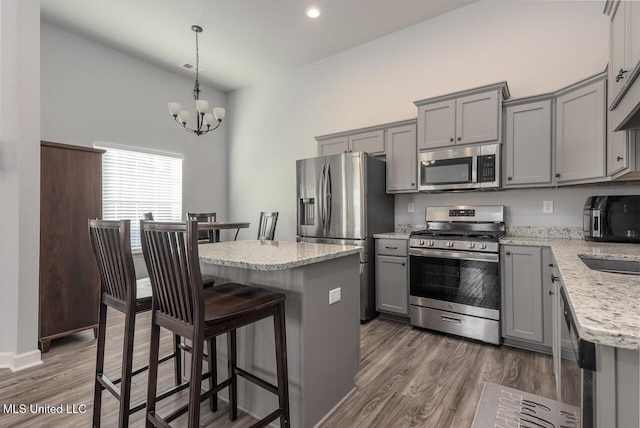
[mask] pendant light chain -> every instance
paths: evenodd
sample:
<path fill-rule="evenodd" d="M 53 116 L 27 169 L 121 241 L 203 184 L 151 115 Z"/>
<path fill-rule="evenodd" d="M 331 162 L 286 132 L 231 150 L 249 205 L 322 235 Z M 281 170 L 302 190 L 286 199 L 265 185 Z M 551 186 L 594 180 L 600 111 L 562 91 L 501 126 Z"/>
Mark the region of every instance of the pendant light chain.
<path fill-rule="evenodd" d="M 198 37 L 198 33 L 197 31 L 195 32 L 196 38 L 196 76 L 194 88 L 194 98 L 195 100 L 199 100 L 199 95 L 200 91 L 199 86 L 199 48 Z"/>

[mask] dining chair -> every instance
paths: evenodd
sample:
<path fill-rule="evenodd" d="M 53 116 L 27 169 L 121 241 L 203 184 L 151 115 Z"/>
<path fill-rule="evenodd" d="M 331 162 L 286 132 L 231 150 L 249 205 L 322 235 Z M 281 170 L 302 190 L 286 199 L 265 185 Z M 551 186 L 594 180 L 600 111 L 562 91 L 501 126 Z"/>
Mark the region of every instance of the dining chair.
<path fill-rule="evenodd" d="M 223 284 L 207 289 L 202 289 L 198 247 L 198 228 L 197 221 L 182 223 L 143 222 L 141 226 L 142 246 L 153 289 L 152 320 L 150 348 L 150 364 L 147 394 L 147 425 L 165 427 L 179 415 L 188 412 L 188 428 L 199 427 L 201 402 L 229 386 L 229 416 L 232 421 L 237 419 L 237 375 L 277 395 L 278 399 L 278 408 L 252 426 L 263 427 L 280 417 L 280 426 L 289 427 L 289 406 L 284 302 L 286 295 L 256 287 L 233 283 Z M 161 417 L 156 410 L 156 395 L 160 328 L 165 328 L 192 341 L 190 388 L 188 403 L 167 416 Z M 277 385 L 272 384 L 238 367 L 236 329 L 269 317 L 273 317 L 274 326 Z M 205 340 L 214 341 L 216 336 L 227 333 L 228 377 L 202 394 L 201 381 L 211 375 L 202 373 L 201 355 Z"/>
<path fill-rule="evenodd" d="M 149 278 L 136 280 L 130 240 L 130 220 L 110 221 L 89 219 L 90 240 L 101 279 L 96 367 L 94 381 L 93 427 L 100 427 L 102 391 L 106 389 L 119 401 L 118 427 L 127 427 L 130 415 L 145 408 L 145 401 L 131 406 L 131 389 L 132 377 L 147 370 L 148 366 L 133 370 L 133 350 L 136 314 L 151 310 L 152 306 L 152 288 Z M 125 314 L 124 343 L 120 378 L 111 380 L 104 375 L 106 323 L 108 306 Z M 181 354 L 178 350 L 179 337 L 174 335 L 173 352 L 158 361 L 163 362 L 174 358 L 174 376 L 176 385 L 182 384 Z"/>
<path fill-rule="evenodd" d="M 258 233 L 257 240 L 274 240 L 275 230 L 277 222 L 279 212 L 261 212 L 260 217 L 258 228 Z"/>
<path fill-rule="evenodd" d="M 194 220 L 200 222 L 216 222 L 216 213 L 195 213 L 187 212 L 186 216 L 188 221 Z M 217 236 L 215 230 L 200 230 L 198 236 L 198 243 L 210 243 L 217 242 Z"/>

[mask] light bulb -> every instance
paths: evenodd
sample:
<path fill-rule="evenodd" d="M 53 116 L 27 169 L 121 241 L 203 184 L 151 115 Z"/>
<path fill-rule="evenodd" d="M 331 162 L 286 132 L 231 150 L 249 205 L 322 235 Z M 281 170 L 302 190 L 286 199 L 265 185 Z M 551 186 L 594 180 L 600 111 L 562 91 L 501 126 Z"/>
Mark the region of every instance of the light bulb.
<path fill-rule="evenodd" d="M 168 104 L 168 108 L 171 115 L 176 117 L 181 110 L 181 104 L 176 102 L 169 102 Z"/>
<path fill-rule="evenodd" d="M 217 107 L 213 109 L 213 114 L 217 120 L 221 121 L 224 119 L 225 115 L 226 112 L 224 108 L 218 107 Z"/>

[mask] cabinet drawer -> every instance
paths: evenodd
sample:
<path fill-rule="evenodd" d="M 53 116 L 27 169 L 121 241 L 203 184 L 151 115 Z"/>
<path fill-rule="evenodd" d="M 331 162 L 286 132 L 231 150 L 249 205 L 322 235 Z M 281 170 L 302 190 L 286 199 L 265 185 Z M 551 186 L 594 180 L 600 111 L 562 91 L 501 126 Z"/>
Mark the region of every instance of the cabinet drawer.
<path fill-rule="evenodd" d="M 376 253 L 379 255 L 407 256 L 407 241 L 403 239 L 377 239 L 376 248 Z"/>

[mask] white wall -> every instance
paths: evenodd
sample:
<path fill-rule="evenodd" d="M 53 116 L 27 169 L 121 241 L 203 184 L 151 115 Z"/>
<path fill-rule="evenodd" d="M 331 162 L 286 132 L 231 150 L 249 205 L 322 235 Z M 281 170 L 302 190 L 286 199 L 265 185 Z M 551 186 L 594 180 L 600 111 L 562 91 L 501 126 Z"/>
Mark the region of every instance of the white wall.
<path fill-rule="evenodd" d="M 179 101 L 195 118 L 195 104 L 192 98 L 193 80 L 177 75 L 42 22 L 42 140 L 92 147 L 96 140 L 183 154 L 183 211 L 207 212 L 216 211 L 220 219 L 227 219 L 226 123 L 211 133 L 198 137 L 179 128 L 174 122 L 167 109 L 167 101 Z M 211 105 L 225 107 L 226 95 L 220 91 L 201 84 L 201 98 L 209 101 Z"/>
<path fill-rule="evenodd" d="M 229 95 L 229 113 L 230 204 L 232 217 L 255 220 L 260 210 L 280 210 L 276 239 L 290 240 L 295 238 L 295 160 L 317 155 L 315 136 L 415 117 L 417 111 L 413 101 L 506 80 L 514 98 L 554 91 L 604 70 L 608 60 L 608 19 L 602 12 L 602 2 L 582 1 L 559 2 L 537 1 L 481 1 L 315 63 L 263 84 L 237 91 Z M 521 190 L 471 196 L 474 203 L 503 203 L 514 206 L 513 219 L 528 225 L 574 225 L 585 195 L 598 193 L 600 189 L 583 189 L 577 190 L 539 191 Z M 406 202 L 414 197 L 419 209 L 430 199 L 426 195 L 396 196 L 396 223 L 407 223 Z M 542 198 L 556 201 L 556 215 L 551 217 L 537 216 Z M 468 197 L 469 193 L 441 198 L 453 203 Z"/>
<path fill-rule="evenodd" d="M 39 0 L 3 0 L 0 4 L 0 201 L 0 302 L 0 368 L 22 369 L 40 362 L 40 353 L 37 348 L 38 295 L 40 175 L 39 171 L 40 147 L 40 92 L 39 81 L 40 65 Z"/>

